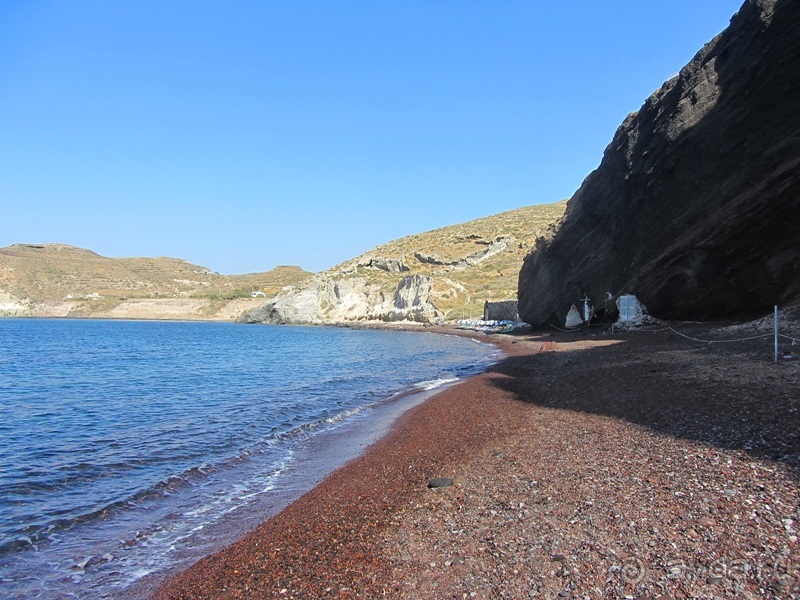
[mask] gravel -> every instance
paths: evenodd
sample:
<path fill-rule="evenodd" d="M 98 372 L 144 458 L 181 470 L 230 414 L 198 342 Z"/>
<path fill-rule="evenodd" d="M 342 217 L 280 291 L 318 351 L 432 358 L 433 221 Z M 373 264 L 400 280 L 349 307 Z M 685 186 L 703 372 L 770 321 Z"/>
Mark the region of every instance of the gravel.
<path fill-rule="evenodd" d="M 452 388 L 405 414 L 389 435 L 245 539 L 173 579 L 158 592 L 157 598 L 245 597 L 344 598 L 799 598 L 798 539 L 800 528 L 800 361 L 773 362 L 769 343 L 759 340 L 737 344 L 700 344 L 667 332 L 591 332 L 499 338 L 509 356 L 490 371 Z M 705 340 L 719 332 L 706 327 L 682 325 L 683 331 Z M 428 487 L 435 478 L 452 480 L 452 486 Z"/>

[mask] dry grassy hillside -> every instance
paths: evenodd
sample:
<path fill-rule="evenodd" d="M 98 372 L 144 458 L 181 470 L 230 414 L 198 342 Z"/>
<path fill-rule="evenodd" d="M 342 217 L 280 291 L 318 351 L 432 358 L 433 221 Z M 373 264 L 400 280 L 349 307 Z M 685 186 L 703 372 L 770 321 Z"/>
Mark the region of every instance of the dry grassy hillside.
<path fill-rule="evenodd" d="M 215 273 L 206 268 L 176 258 L 108 258 L 89 250 L 61 244 L 16 244 L 0 249 L 0 293 L 32 307 L 51 305 L 76 316 L 101 313 L 111 310 L 123 303 L 147 299 L 193 299 L 204 302 L 203 311 L 211 314 L 226 302 L 239 298 L 249 298 L 253 291 L 261 291 L 267 296 L 273 296 L 285 286 L 297 284 L 311 274 L 297 267 L 278 267 L 270 272 L 228 276 Z"/>
<path fill-rule="evenodd" d="M 565 200 L 558 203 L 530 206 L 419 234 L 409 236 L 387 243 L 331 269 L 327 274 L 335 278 L 359 276 L 384 285 L 388 291 L 394 288 L 401 276 L 415 274 L 433 276 L 437 307 L 447 314 L 448 318 L 482 314 L 484 300 L 516 299 L 519 270 L 525 256 L 533 246 L 537 238 L 547 234 L 548 228 L 562 217 L 566 208 Z M 398 272 L 394 268 L 409 269 Z"/>
<path fill-rule="evenodd" d="M 431 297 L 438 312 L 451 319 L 482 314 L 484 300 L 516 299 L 518 275 L 524 257 L 539 236 L 548 235 L 548 229 L 564 215 L 566 200 L 555 204 L 531 206 L 391 241 L 325 272 L 310 280 L 310 274 L 297 267 L 278 267 L 266 273 L 226 276 L 183 260 L 171 258 L 134 258 L 112 259 L 88 250 L 60 244 L 16 244 L 0 249 L 0 315 L 65 316 L 85 316 L 115 318 L 219 319 L 232 320 L 242 313 L 259 306 L 288 286 L 303 288 L 303 281 L 338 280 L 350 278 L 368 281 L 375 302 L 392 297 L 402 278 L 408 275 L 421 275 L 433 278 Z M 264 292 L 259 298 L 250 298 L 253 291 Z"/>

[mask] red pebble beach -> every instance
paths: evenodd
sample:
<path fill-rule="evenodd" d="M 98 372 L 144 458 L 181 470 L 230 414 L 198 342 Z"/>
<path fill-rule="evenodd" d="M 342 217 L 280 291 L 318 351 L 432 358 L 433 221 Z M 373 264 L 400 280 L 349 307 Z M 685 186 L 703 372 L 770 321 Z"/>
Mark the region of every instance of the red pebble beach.
<path fill-rule="evenodd" d="M 797 555 L 800 524 L 800 393 L 800 362 L 773 363 L 760 341 L 737 347 L 701 345 L 668 333 L 633 332 L 614 335 L 599 329 L 596 333 L 483 337 L 501 345 L 508 357 L 488 371 L 444 391 L 402 415 L 389 434 L 241 540 L 168 580 L 154 595 L 159 600 L 186 598 L 722 598 L 800 598 Z M 451 486 L 428 488 L 428 483 L 437 476 L 454 480 Z M 696 328 L 700 334 L 715 335 L 710 328 Z"/>

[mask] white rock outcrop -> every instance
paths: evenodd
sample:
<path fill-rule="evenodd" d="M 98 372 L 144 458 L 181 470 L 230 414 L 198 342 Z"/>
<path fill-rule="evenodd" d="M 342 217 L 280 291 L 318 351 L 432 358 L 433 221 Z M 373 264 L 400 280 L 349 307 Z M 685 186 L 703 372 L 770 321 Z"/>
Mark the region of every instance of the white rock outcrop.
<path fill-rule="evenodd" d="M 6 291 L 0 289 L 0 316 L 10 317 L 19 316 L 26 316 L 30 314 L 31 310 L 29 302 L 17 299 Z"/>
<path fill-rule="evenodd" d="M 391 298 L 378 286 L 361 277 L 351 277 L 336 280 L 325 276 L 317 276 L 301 288 L 290 290 L 257 308 L 243 313 L 236 321 L 247 323 L 310 324 L 335 324 L 362 321 L 377 321 L 390 322 L 405 321 L 428 322 L 442 316 L 432 300 L 432 281 L 430 277 L 414 275 L 402 277 Z"/>

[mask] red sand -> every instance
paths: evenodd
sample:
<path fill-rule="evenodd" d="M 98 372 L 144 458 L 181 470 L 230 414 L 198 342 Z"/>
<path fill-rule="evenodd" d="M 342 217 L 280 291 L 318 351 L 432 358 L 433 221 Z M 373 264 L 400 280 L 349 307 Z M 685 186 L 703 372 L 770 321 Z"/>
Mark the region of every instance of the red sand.
<path fill-rule="evenodd" d="M 624 335 L 494 336 L 510 356 L 490 371 L 449 389 L 407 412 L 384 438 L 243 539 L 171 579 L 156 593 L 155 598 L 390 598 L 653 597 L 800 597 L 797 579 L 798 479 L 800 370 L 797 363 L 773 365 L 758 344 L 736 349 L 700 346 L 674 336 L 634 333 Z M 452 487 L 428 489 L 429 479 L 442 476 L 455 479 Z"/>

